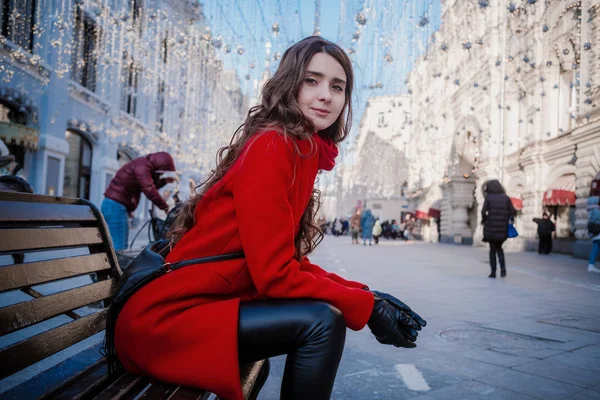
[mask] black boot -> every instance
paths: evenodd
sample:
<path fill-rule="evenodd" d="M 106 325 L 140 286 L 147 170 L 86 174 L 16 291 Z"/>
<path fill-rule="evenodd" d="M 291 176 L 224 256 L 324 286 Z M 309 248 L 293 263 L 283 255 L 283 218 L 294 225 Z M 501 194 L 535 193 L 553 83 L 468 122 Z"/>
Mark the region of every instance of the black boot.
<path fill-rule="evenodd" d="M 496 261 L 496 256 L 495 252 L 491 249 L 490 248 L 489 257 L 490 266 L 491 268 L 491 272 L 489 276 L 487 277 L 492 278 L 496 278 L 496 265 L 497 259 Z"/>
<path fill-rule="evenodd" d="M 501 268 L 501 276 L 502 278 L 506 277 L 506 270 L 505 268 Z"/>

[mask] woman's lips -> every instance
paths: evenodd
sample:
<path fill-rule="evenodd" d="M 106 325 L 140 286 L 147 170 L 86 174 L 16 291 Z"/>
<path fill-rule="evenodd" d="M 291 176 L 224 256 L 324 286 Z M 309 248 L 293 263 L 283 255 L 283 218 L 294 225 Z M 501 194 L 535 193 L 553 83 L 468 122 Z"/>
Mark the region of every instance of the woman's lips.
<path fill-rule="evenodd" d="M 316 114 L 322 117 L 324 117 L 330 114 L 330 112 L 326 110 L 317 108 L 311 108 Z"/>

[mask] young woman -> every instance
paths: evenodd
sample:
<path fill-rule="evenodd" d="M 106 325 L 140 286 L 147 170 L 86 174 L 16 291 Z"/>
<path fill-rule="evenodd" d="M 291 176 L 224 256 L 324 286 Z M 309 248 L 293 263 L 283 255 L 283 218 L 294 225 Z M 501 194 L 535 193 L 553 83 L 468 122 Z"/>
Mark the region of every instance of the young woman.
<path fill-rule="evenodd" d="M 506 277 L 506 266 L 504 253 L 502 246 L 508 237 L 508 229 L 509 221 L 515 217 L 516 211 L 510 199 L 505 193 L 504 189 L 498 180 L 490 180 L 483 185 L 483 190 L 485 199 L 482 211 L 483 237 L 483 241 L 490 243 L 489 257 L 491 270 L 489 278 L 496 278 L 496 254 L 498 257 L 501 270 L 501 277 Z"/>
<path fill-rule="evenodd" d="M 119 359 L 128 370 L 177 384 L 207 389 L 227 399 L 242 400 L 238 365 L 284 354 L 288 354 L 281 390 L 282 399 L 329 399 L 344 346 L 346 327 L 360 331 L 367 323 L 379 342 L 400 347 L 415 347 L 417 332 L 427 323 L 402 302 L 390 295 L 369 291 L 365 284 L 346 280 L 313 264 L 306 257 L 323 238 L 314 220 L 319 199 L 313 184 L 319 170 L 332 170 L 337 152 L 336 144 L 346 137 L 350 129 L 353 74 L 350 60 L 340 47 L 315 35 L 301 41 L 285 51 L 277 72 L 264 86 L 261 103 L 250 110 L 245 122 L 234 136 L 229 146 L 220 150 L 217 168 L 204 184 L 201 192 L 186 202 L 171 231 L 176 244 L 167 258 L 169 262 L 242 251 L 246 258 L 186 267 L 165 275 L 144 287 L 128 301 L 117 320 L 115 346 Z"/>

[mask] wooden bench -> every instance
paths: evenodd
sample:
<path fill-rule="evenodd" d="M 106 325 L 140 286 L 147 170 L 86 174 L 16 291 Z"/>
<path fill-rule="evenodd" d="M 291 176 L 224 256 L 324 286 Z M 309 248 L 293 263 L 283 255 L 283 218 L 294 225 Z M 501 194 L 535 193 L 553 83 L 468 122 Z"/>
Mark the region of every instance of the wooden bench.
<path fill-rule="evenodd" d="M 171 385 L 126 373 L 112 380 L 108 379 L 106 360 L 99 352 L 105 326 L 106 309 L 121 273 L 105 222 L 98 209 L 86 200 L 7 192 L 0 192 L 0 300 L 5 299 L 0 315 L 0 399 L 138 399 L 205 399 L 216 397 L 204 391 Z M 240 367 L 244 394 L 247 398 L 261 370 L 268 371 L 268 364 L 264 360 Z M 63 355 L 78 347 L 83 349 L 75 354 Z"/>

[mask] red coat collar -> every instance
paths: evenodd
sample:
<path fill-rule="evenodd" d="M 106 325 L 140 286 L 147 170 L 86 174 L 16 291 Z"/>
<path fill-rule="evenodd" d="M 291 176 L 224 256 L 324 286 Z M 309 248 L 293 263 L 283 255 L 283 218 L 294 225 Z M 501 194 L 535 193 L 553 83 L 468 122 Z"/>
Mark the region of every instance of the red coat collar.
<path fill-rule="evenodd" d="M 316 140 L 318 148 L 319 154 L 319 162 L 318 169 L 330 171 L 334 168 L 335 164 L 335 159 L 338 154 L 338 149 L 335 143 L 332 139 L 321 136 L 317 132 L 313 136 Z"/>

